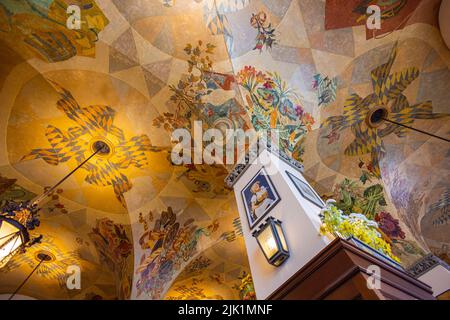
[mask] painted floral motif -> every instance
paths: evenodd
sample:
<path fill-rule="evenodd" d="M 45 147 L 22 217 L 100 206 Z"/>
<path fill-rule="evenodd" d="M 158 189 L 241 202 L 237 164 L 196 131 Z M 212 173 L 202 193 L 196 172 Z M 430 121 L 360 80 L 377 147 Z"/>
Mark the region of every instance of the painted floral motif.
<path fill-rule="evenodd" d="M 388 119 L 406 125 L 410 125 L 417 119 L 433 119 L 446 116 L 445 114 L 437 114 L 432 112 L 432 105 L 430 101 L 412 105 L 411 106 L 403 92 L 419 75 L 419 69 L 412 67 L 391 74 L 391 69 L 395 61 L 397 54 L 397 44 L 395 44 L 386 63 L 374 69 L 371 73 L 372 84 L 374 92 L 362 99 L 357 93 L 351 95 L 345 102 L 343 115 L 330 117 L 322 123 L 322 128 L 329 128 L 332 133 L 343 131 L 345 129 L 350 128 L 354 136 L 354 140 L 345 150 L 345 155 L 352 156 L 361 156 L 367 154 L 371 154 L 371 164 L 373 168 L 373 173 L 377 178 L 381 177 L 379 162 L 384 154 L 383 138 L 391 134 L 395 134 L 399 137 L 404 137 L 406 133 L 406 129 L 390 123 L 374 128 L 368 126 L 365 122 L 366 118 L 371 110 L 376 107 L 383 107 L 389 111 Z"/>
<path fill-rule="evenodd" d="M 233 91 L 236 89 L 234 76 L 231 74 L 226 74 L 215 72 L 213 68 L 213 60 L 212 55 L 214 54 L 215 46 L 209 43 L 204 44 L 200 39 L 195 45 L 187 44 L 183 51 L 188 55 L 187 63 L 188 65 L 187 74 L 183 75 L 176 85 L 170 85 L 170 89 L 173 93 L 170 99 L 174 105 L 175 111 L 165 113 L 153 120 L 153 125 L 159 128 L 163 127 L 166 131 L 171 132 L 175 129 L 180 128 L 191 128 L 191 119 L 203 121 L 208 127 L 214 127 L 218 121 L 225 119 L 228 124 L 229 129 L 233 129 L 234 127 L 247 128 L 243 117 L 245 112 L 237 100 L 233 98 L 219 102 L 217 101 L 211 102 L 211 96 L 214 92 L 227 91 Z"/>
<path fill-rule="evenodd" d="M 100 137 L 108 137 L 114 150 L 111 157 L 103 158 L 98 157 L 95 161 L 87 163 L 81 168 L 88 172 L 85 181 L 90 184 L 104 187 L 111 186 L 117 198 L 124 207 L 126 207 L 125 199 L 123 194 L 132 188 L 132 183 L 122 171 L 131 167 L 142 168 L 148 165 L 147 152 L 158 152 L 162 150 L 153 146 L 147 135 L 135 136 L 128 140 L 125 139 L 124 131 L 113 124 L 116 111 L 109 106 L 95 105 L 81 107 L 69 91 L 52 81 L 48 80 L 60 95 L 61 99 L 57 101 L 57 108 L 65 114 L 67 118 L 75 122 L 76 126 L 72 127 L 65 131 L 51 125 L 47 126 L 46 137 L 51 147 L 34 149 L 22 158 L 22 162 L 37 159 L 42 159 L 47 163 L 55 166 L 74 159 L 78 165 L 93 153 L 91 143 Z"/>
<path fill-rule="evenodd" d="M 407 267 L 411 265 L 418 260 L 422 258 L 427 254 L 415 241 L 404 239 L 393 239 L 392 242 L 392 252 L 400 259 L 403 266 Z"/>
<path fill-rule="evenodd" d="M 300 102 L 300 98 L 293 89 L 289 88 L 285 81 L 276 73 L 258 71 L 253 67 L 247 66 L 238 73 L 237 78 L 239 83 L 247 92 L 246 98 L 248 105 L 248 112 L 251 116 L 251 121 L 256 131 L 265 130 L 278 129 L 280 138 L 280 150 L 290 155 L 297 161 L 302 161 L 302 156 L 304 152 L 303 143 L 306 133 L 311 131 L 315 121 L 311 114 L 305 111 Z"/>
<path fill-rule="evenodd" d="M 211 296 L 206 294 L 204 289 L 194 285 L 186 286 L 188 285 L 179 285 L 173 290 L 179 295 L 175 296 L 169 296 L 165 299 L 170 300 L 224 300 L 222 296 L 218 295 L 213 295 Z"/>
<path fill-rule="evenodd" d="M 399 220 L 395 218 L 387 211 L 388 204 L 384 195 L 384 187 L 380 184 L 376 184 L 368 186 L 361 185 L 361 182 L 355 181 L 345 178 L 342 182 L 337 184 L 334 189 L 332 194 L 327 195 L 323 195 L 323 199 L 337 199 L 333 206 L 347 214 L 357 212 L 361 212 L 366 217 L 378 223 L 378 231 L 382 236 L 391 246 L 392 253 L 398 257 L 401 261 L 402 265 L 407 266 L 415 260 L 426 254 L 414 241 L 407 239 L 406 235 L 401 226 Z"/>
<path fill-rule="evenodd" d="M 96 226 L 89 235 L 89 236 L 98 250 L 102 261 L 112 270 L 120 266 L 132 253 L 132 244 L 123 225 L 114 223 L 113 221 L 107 218 L 97 220 Z"/>
<path fill-rule="evenodd" d="M 254 287 L 253 280 L 251 274 L 247 273 L 248 272 L 243 272 L 242 276 L 239 277 L 240 281 L 241 279 L 241 283 L 242 284 L 233 286 L 234 289 L 239 291 L 239 296 L 241 300 L 256 300 L 256 293 Z"/>
<path fill-rule="evenodd" d="M 193 260 L 183 271 L 182 274 L 184 275 L 188 275 L 198 273 L 203 270 L 209 267 L 212 263 L 210 259 L 206 257 L 201 255 Z"/>
<path fill-rule="evenodd" d="M 332 144 L 340 140 L 340 134 L 336 131 L 331 131 L 330 133 L 324 136 L 323 137 L 323 138 L 328 140 L 328 145 Z"/>
<path fill-rule="evenodd" d="M 0 207 L 4 207 L 10 201 L 17 202 L 30 201 L 37 195 L 25 189 L 16 183 L 18 179 L 11 179 L 0 175 Z"/>
<path fill-rule="evenodd" d="M 258 50 L 262 53 L 263 48 L 271 49 L 274 44 L 276 44 L 275 29 L 272 25 L 268 20 L 267 14 L 263 11 L 256 14 L 252 14 L 250 21 L 251 26 L 256 29 L 257 29 L 258 33 L 256 39 L 257 42 L 253 50 Z"/>
<path fill-rule="evenodd" d="M 330 79 L 328 76 L 324 76 L 320 74 L 316 74 L 314 77 L 313 88 L 317 91 L 318 101 L 318 105 L 325 107 L 332 103 L 336 100 L 337 82 L 337 78 Z"/>
<path fill-rule="evenodd" d="M 49 211 L 48 212 L 53 214 L 59 212 L 63 214 L 67 214 L 68 212 L 67 208 L 65 206 L 60 200 L 60 196 L 63 192 L 63 189 L 58 188 L 49 194 L 48 195 L 49 200 L 46 204 L 45 209 Z M 47 192 L 51 187 L 45 187 L 43 192 Z"/>
<path fill-rule="evenodd" d="M 381 184 L 377 184 L 363 188 L 355 181 L 345 178 L 341 183 L 336 185 L 334 191 L 333 198 L 337 200 L 336 205 L 337 207 L 345 212 L 360 212 L 370 219 L 374 219 L 377 212 L 382 208 L 387 205 L 384 195 L 384 191 Z"/>
<path fill-rule="evenodd" d="M 178 221 L 177 217 L 170 206 L 167 211 L 163 211 L 159 219 L 155 221 L 153 229 L 145 231 L 140 238 L 139 243 L 144 253 L 140 259 L 140 266 L 135 270 L 139 277 L 136 285 L 138 297 L 143 293 L 152 299 L 160 299 L 175 275 L 185 263 L 189 261 L 197 252 L 197 246 L 200 240 L 204 237 L 209 237 L 218 229 L 219 225 L 217 221 L 214 221 L 209 225 L 205 227 L 200 227 L 195 224 L 193 219 L 189 219 L 183 222 Z"/>
<path fill-rule="evenodd" d="M 190 120 L 193 115 L 196 119 L 206 121 L 202 111 L 204 107 L 203 97 L 214 91 L 208 87 L 208 75 L 213 71 L 213 62 L 211 56 L 214 52 L 215 46 L 209 43 L 204 45 L 202 41 L 198 41 L 197 45 L 187 44 L 184 50 L 189 57 L 187 61 L 188 63 L 188 74 L 178 81 L 177 85 L 171 85 L 170 88 L 173 93 L 170 100 L 176 104 L 176 112 L 171 117 L 175 123 L 179 123 L 184 127 L 190 128 Z M 156 125 L 158 125 L 165 120 L 158 118 Z"/>
<path fill-rule="evenodd" d="M 129 259 L 132 255 L 133 246 L 125 228 L 123 225 L 114 223 L 113 221 L 107 218 L 97 220 L 96 226 L 89 235 L 90 238 L 94 244 L 100 256 L 100 261 L 108 267 L 108 269 L 116 274 L 117 284 L 117 294 L 120 299 L 128 299 L 131 292 L 131 278 L 129 275 Z"/>
<path fill-rule="evenodd" d="M 391 239 L 405 239 L 405 234 L 402 230 L 399 224 L 399 220 L 394 218 L 393 218 L 391 214 L 387 212 L 381 211 L 375 216 L 375 220 L 378 224 L 381 230 Z"/>
<path fill-rule="evenodd" d="M 360 177 L 360 181 L 364 184 L 366 184 L 366 182 L 371 182 L 373 178 L 374 179 L 377 179 L 376 172 L 375 174 L 373 166 L 371 162 L 366 163 L 360 159 L 358 165 L 362 172 Z"/>
<path fill-rule="evenodd" d="M 327 207 L 321 211 L 321 215 L 322 225 L 320 230 L 322 235 L 328 233 L 345 238 L 352 236 L 357 238 L 376 250 L 377 250 L 398 262 L 400 261 L 398 257 L 393 254 L 389 243 L 383 239 L 383 235 L 379 231 L 378 224 L 364 215 L 355 213 L 346 214 L 335 206 L 332 200 L 327 200 Z"/>

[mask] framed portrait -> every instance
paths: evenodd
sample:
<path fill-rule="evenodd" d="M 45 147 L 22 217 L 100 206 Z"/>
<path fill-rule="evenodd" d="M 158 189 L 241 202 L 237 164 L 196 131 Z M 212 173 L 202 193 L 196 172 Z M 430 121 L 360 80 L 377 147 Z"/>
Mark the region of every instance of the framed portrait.
<path fill-rule="evenodd" d="M 250 229 L 253 229 L 260 221 L 281 199 L 263 167 L 258 172 L 243 189 L 241 193 Z"/>
<path fill-rule="evenodd" d="M 294 184 L 296 188 L 302 196 L 304 198 L 321 208 L 325 207 L 325 203 L 309 185 L 300 179 L 289 172 L 285 171 L 288 176 Z"/>

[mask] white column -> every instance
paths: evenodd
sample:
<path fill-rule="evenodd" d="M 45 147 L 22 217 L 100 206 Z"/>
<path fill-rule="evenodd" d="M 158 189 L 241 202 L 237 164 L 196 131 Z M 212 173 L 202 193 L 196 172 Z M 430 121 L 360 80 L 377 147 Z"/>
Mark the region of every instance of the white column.
<path fill-rule="evenodd" d="M 244 168 L 240 167 L 241 175 L 235 174 L 236 180 L 232 181 L 243 230 L 250 266 L 256 293 L 258 299 L 265 299 L 314 257 L 318 253 L 329 244 L 330 239 L 320 235 L 319 230 L 321 222 L 319 216 L 323 203 L 315 204 L 303 197 L 294 184 L 288 173 L 304 182 L 312 189 L 302 175 L 299 169 L 282 160 L 276 155 L 264 150 L 253 163 Z M 254 227 L 250 228 L 243 198 L 242 191 L 263 167 L 267 173 L 273 186 L 281 199 Z M 289 249 L 290 257 L 279 267 L 272 266 L 267 261 L 256 240 L 251 234 L 269 215 L 281 220 Z M 318 195 L 312 190 L 313 194 Z"/>

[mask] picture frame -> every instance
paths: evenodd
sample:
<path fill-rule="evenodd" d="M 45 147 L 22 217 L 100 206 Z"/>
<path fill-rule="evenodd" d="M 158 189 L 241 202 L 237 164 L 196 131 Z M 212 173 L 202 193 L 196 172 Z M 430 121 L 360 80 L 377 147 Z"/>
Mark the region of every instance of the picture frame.
<path fill-rule="evenodd" d="M 321 208 L 325 207 L 325 203 L 320 197 L 308 184 L 297 177 L 288 171 L 285 171 L 288 176 L 302 197 L 314 204 L 320 208 Z"/>
<path fill-rule="evenodd" d="M 276 206 L 281 199 L 278 193 L 264 168 L 261 168 L 245 187 L 241 190 L 241 194 L 247 218 L 248 225 L 251 231 L 275 206 Z"/>

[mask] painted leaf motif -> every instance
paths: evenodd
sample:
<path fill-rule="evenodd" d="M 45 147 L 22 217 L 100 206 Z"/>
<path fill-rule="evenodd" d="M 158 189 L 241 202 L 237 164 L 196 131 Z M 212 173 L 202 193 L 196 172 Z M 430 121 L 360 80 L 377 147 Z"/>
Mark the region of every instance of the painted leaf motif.
<path fill-rule="evenodd" d="M 398 43 L 395 43 L 388 59 L 387 63 L 383 64 L 372 70 L 371 75 L 374 92 L 381 101 L 384 94 L 382 89 L 382 85 L 385 80 L 389 76 L 393 64 L 397 55 L 398 47 Z"/>
<path fill-rule="evenodd" d="M 390 112 L 397 113 L 406 108 L 409 106 L 409 103 L 406 97 L 401 93 L 395 98 L 395 99 L 392 104 Z"/>
<path fill-rule="evenodd" d="M 345 155 L 352 156 L 363 155 L 371 152 L 371 148 L 369 142 L 368 144 L 369 137 L 367 131 L 362 131 L 361 127 L 358 125 L 354 127 L 352 127 L 352 130 L 355 136 L 355 140 L 348 146 L 347 147 L 344 152 Z"/>
<path fill-rule="evenodd" d="M 385 93 L 383 97 L 382 104 L 386 104 L 388 100 L 392 100 L 397 98 L 414 80 L 418 78 L 419 74 L 419 69 L 412 67 L 407 69 L 389 76 L 386 80 L 385 85 Z"/>

